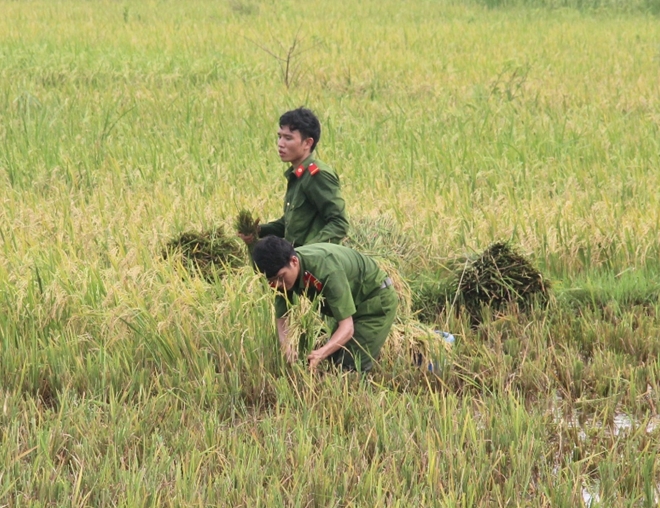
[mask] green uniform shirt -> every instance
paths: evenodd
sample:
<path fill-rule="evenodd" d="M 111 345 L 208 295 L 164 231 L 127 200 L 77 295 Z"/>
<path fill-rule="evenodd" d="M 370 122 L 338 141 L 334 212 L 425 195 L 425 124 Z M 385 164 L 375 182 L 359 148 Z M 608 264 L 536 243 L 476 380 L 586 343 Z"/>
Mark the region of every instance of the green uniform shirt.
<path fill-rule="evenodd" d="M 387 276 L 378 266 L 374 260 L 344 246 L 325 243 L 320 243 L 297 248 L 296 252 L 300 262 L 300 276 L 294 288 L 285 295 L 278 295 L 275 304 L 277 318 L 283 317 L 295 295 L 303 294 L 311 299 L 321 294 L 324 299 L 321 312 L 340 321 L 354 315 L 358 306 L 378 292 Z"/>
<path fill-rule="evenodd" d="M 260 237 L 273 235 L 284 238 L 296 246 L 325 242 L 338 243 L 345 237 L 348 231 L 348 222 L 345 211 L 345 204 L 340 188 L 339 177 L 329 166 L 314 158 L 312 153 L 298 168 L 289 167 L 284 175 L 287 179 L 287 188 L 284 201 L 284 214 L 280 219 L 261 225 Z"/>

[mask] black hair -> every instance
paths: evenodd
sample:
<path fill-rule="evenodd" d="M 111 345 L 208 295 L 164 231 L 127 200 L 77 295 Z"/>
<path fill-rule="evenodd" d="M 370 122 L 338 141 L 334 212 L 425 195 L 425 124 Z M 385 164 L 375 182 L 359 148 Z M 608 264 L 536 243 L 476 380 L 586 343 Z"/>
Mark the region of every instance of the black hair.
<path fill-rule="evenodd" d="M 258 241 L 255 245 L 252 254 L 253 260 L 258 270 L 264 274 L 269 279 L 276 276 L 281 269 L 289 265 L 292 257 L 297 255 L 292 244 L 285 239 L 271 235 L 269 235 Z"/>
<path fill-rule="evenodd" d="M 303 139 L 310 138 L 314 140 L 311 151 L 313 151 L 320 139 L 321 133 L 321 128 L 319 120 L 311 110 L 301 107 L 294 110 L 288 111 L 282 115 L 279 120 L 279 126 L 282 127 L 288 126 L 291 131 L 297 130 L 300 132 Z"/>

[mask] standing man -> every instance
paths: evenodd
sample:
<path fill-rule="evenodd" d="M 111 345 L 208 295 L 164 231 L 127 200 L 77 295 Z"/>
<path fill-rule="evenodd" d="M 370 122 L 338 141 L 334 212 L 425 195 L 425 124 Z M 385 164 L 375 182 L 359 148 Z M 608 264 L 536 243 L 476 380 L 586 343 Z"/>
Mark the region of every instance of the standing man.
<path fill-rule="evenodd" d="M 289 340 L 286 313 L 290 304 L 301 295 L 311 299 L 322 295 L 321 313 L 334 318 L 338 324 L 327 343 L 309 354 L 308 359 L 310 370 L 314 370 L 322 360 L 328 359 L 345 370 L 369 371 L 379 354 L 394 322 L 398 298 L 386 273 L 380 269 L 374 260 L 347 247 L 325 243 L 312 244 L 296 248 L 286 240 L 275 236 L 269 236 L 257 242 L 253 250 L 253 259 L 258 270 L 266 276 L 270 285 L 279 291 L 275 303 L 279 341 L 285 358 L 291 363 L 295 361 L 298 353 Z"/>
<path fill-rule="evenodd" d="M 345 211 L 345 203 L 341 193 L 338 175 L 328 166 L 314 157 L 314 150 L 320 138 L 321 128 L 318 119 L 310 109 L 299 108 L 283 114 L 279 120 L 278 143 L 278 152 L 282 161 L 291 164 L 284 174 L 288 182 L 284 202 L 284 213 L 281 218 L 259 226 L 259 237 L 274 235 L 286 239 L 296 247 L 309 244 L 322 242 L 339 243 L 348 233 L 348 222 Z M 252 235 L 238 234 L 250 246 L 255 240 Z"/>

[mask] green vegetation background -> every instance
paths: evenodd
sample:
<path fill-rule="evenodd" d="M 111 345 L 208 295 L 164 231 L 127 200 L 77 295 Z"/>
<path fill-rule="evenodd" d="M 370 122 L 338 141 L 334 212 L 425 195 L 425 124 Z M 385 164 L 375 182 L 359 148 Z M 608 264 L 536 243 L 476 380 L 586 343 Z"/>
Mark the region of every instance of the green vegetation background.
<path fill-rule="evenodd" d="M 660 217 L 659 126 L 660 29 L 657 0 L 345 1 L 24 1 L 1 1 L 0 29 L 0 505 L 17 506 L 577 506 L 589 494 L 593 506 L 655 506 L 660 475 L 658 431 Z M 278 357 L 270 295 L 249 269 L 230 273 L 213 285 L 189 277 L 159 257 L 164 242 L 185 230 L 230 226 L 239 209 L 250 208 L 265 219 L 280 214 L 284 183 L 275 148 L 276 121 L 281 111 L 306 104 L 319 113 L 324 130 L 318 155 L 338 170 L 356 234 L 379 233 L 370 245 L 390 260 L 431 305 L 444 294 L 428 282 L 446 278 L 449 262 L 503 238 L 513 241 L 556 285 L 549 307 L 488 317 L 476 330 L 462 316 L 443 310 L 431 319 L 458 337 L 437 377 L 411 368 L 405 358 L 384 361 L 369 382 L 333 375 L 312 377 L 300 366 L 285 368 Z M 282 61 L 296 42 L 288 72 Z"/>

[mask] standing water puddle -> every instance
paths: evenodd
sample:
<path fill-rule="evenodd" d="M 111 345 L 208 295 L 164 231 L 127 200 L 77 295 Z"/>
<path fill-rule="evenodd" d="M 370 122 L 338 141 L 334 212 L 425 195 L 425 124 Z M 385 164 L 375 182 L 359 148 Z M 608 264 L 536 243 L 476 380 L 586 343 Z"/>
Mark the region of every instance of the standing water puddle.
<path fill-rule="evenodd" d="M 618 413 L 613 417 L 612 431 L 613 435 L 617 436 L 629 432 L 640 425 L 639 421 L 623 413 Z M 590 508 L 601 502 L 598 482 L 594 482 L 590 484 L 583 484 L 582 491 L 582 495 L 585 507 Z M 573 417 L 568 426 L 580 429 L 578 436 L 582 440 L 586 440 L 588 433 L 584 430 L 584 426 L 580 424 L 577 417 Z M 660 426 L 660 416 L 655 415 L 648 422 L 645 430 L 648 434 Z M 656 485 L 654 500 L 657 504 L 660 500 L 660 485 Z M 558 411 L 555 411 L 555 417 L 557 422 Z M 591 424 L 592 429 L 597 425 Z"/>

